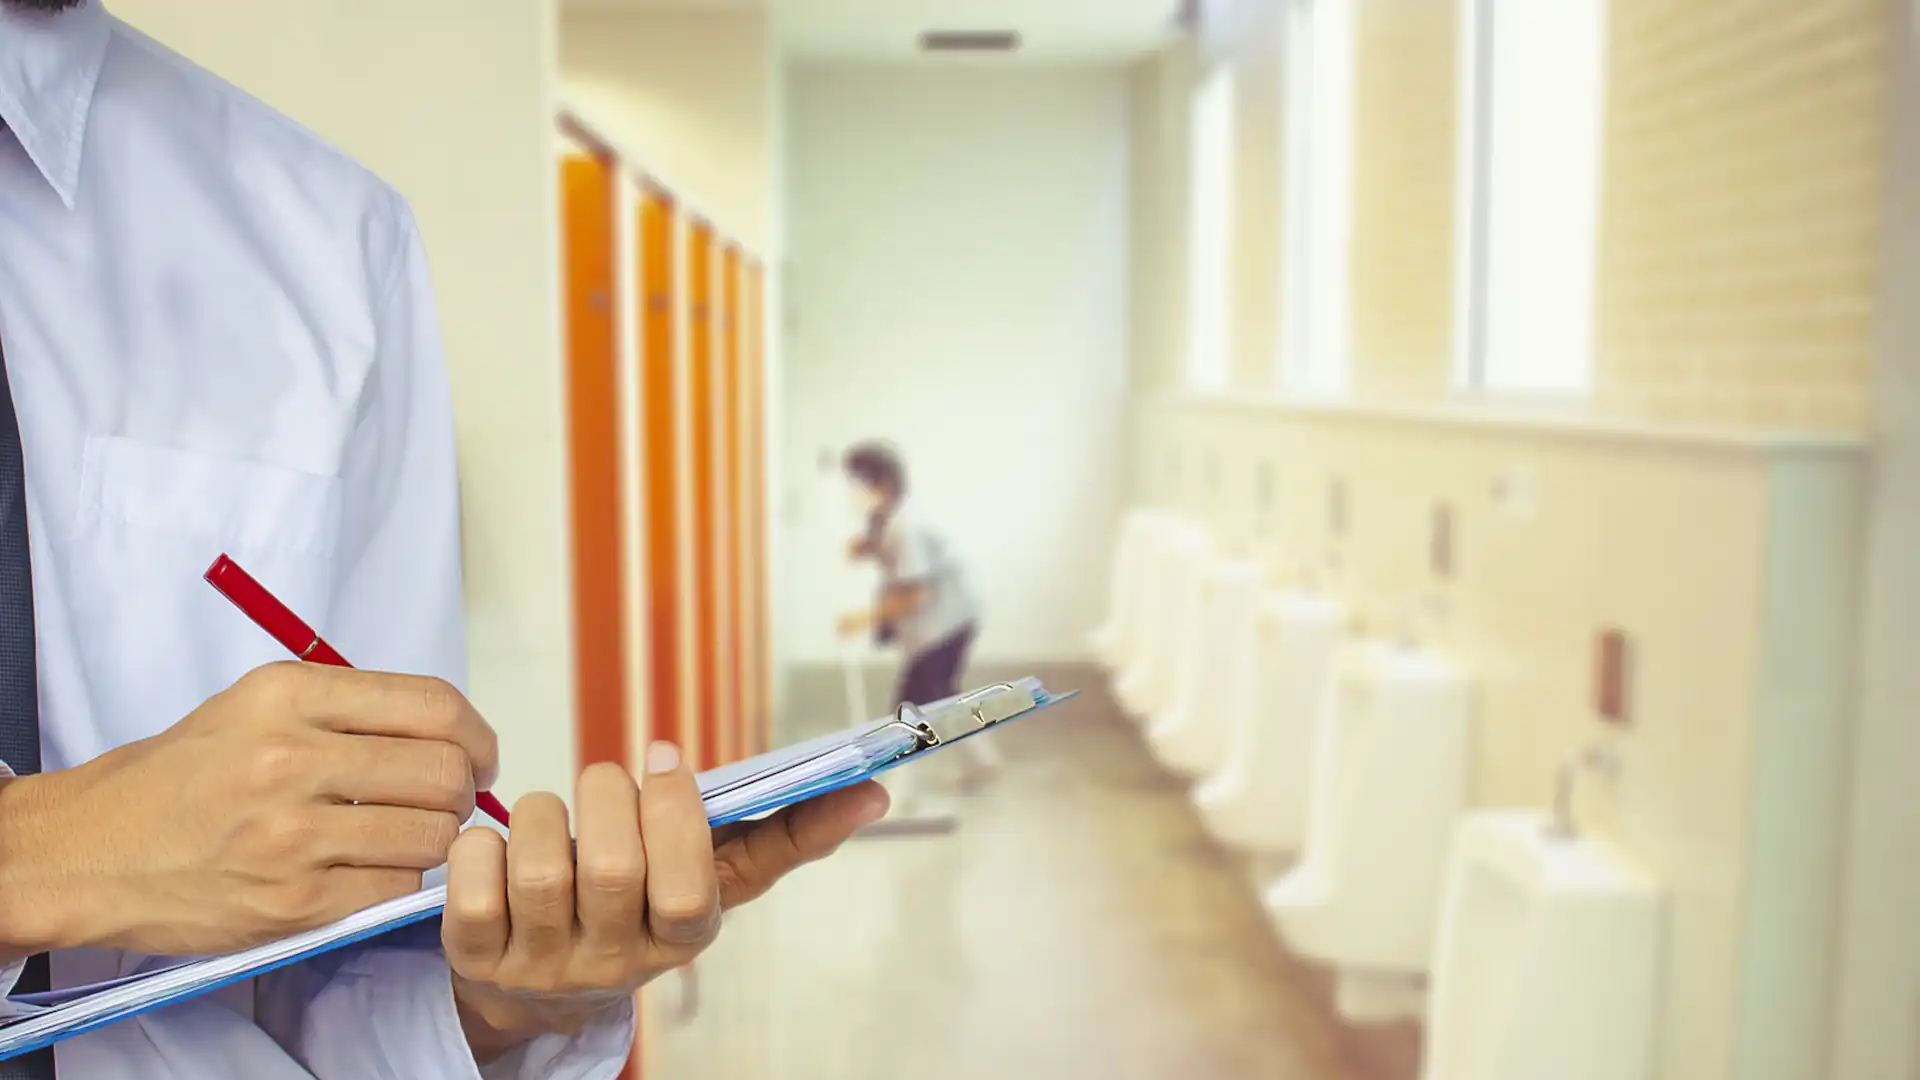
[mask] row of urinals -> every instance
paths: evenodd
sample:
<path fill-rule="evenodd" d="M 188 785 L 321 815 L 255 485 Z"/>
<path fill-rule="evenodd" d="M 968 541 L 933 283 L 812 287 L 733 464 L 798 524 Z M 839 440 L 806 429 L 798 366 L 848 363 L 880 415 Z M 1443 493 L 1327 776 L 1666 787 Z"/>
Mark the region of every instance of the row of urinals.
<path fill-rule="evenodd" d="M 1120 537 L 1107 623 L 1095 634 L 1094 652 L 1114 676 L 1114 692 L 1165 767 L 1195 781 L 1191 798 L 1215 839 L 1236 849 L 1296 856 L 1291 870 L 1264 889 L 1264 905 L 1289 949 L 1334 970 L 1336 1009 L 1356 1024 L 1419 1016 L 1427 1023 L 1422 1080 L 1646 1080 L 1652 1069 L 1661 896 L 1649 877 L 1618 852 L 1531 811 L 1471 811 L 1472 686 L 1464 671 L 1439 653 L 1403 641 L 1349 636 L 1350 614 L 1338 600 L 1308 588 L 1273 588 L 1257 561 L 1219 556 L 1200 527 L 1169 512 L 1142 510 L 1129 515 Z"/>

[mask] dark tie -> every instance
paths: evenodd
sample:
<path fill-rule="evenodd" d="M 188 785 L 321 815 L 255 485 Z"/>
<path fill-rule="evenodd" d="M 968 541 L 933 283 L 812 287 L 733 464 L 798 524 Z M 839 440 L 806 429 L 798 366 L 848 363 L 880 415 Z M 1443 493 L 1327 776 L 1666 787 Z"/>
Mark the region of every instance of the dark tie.
<path fill-rule="evenodd" d="M 40 769 L 35 633 L 22 444 L 3 352 L 0 348 L 0 758 L 18 775 L 36 774 Z M 0 1062 L 0 1080 L 51 1080 L 56 1076 L 51 1048 Z M 30 959 L 14 990 L 15 994 L 49 989 L 48 955 L 40 954 Z"/>

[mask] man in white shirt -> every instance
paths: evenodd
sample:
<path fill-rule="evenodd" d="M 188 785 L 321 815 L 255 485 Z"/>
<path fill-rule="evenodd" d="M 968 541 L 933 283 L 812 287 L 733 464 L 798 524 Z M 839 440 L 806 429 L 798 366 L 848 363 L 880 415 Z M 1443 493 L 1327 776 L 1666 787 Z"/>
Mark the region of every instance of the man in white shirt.
<path fill-rule="evenodd" d="M 0 1063 L 0 1077 L 233 1079 L 615 1077 L 633 1036 L 632 990 L 690 959 L 713 939 L 722 908 L 748 900 L 885 811 L 885 794 L 865 785 L 750 829 L 709 831 L 690 771 L 672 746 L 654 746 L 640 789 L 621 768 L 590 768 L 576 788 L 573 819 L 550 793 L 520 800 L 511 836 L 460 827 L 499 768 L 493 733 L 457 690 L 465 665 L 453 425 L 423 250 L 406 205 L 383 183 L 300 128 L 81 0 L 0 0 L 0 445 L 0 755 L 21 774 L 0 788 L 0 990 L 50 978 L 56 988 L 132 973 L 151 956 L 226 952 L 321 924 L 419 886 L 422 871 L 448 863 L 449 904 L 438 938 L 386 939 L 61 1043 L 54 1053 Z M 274 663 L 278 646 L 203 583 L 199 573 L 227 551 L 356 662 L 401 676 Z"/>

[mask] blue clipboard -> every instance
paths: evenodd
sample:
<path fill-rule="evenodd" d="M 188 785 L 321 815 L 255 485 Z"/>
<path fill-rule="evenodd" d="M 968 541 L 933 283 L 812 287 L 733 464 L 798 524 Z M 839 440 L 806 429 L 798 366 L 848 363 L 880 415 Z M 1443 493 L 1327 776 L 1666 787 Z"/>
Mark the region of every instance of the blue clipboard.
<path fill-rule="evenodd" d="M 869 779 L 1011 720 L 1036 712 L 1074 696 L 1050 694 L 1036 678 L 990 686 L 922 708 L 904 705 L 891 717 L 703 773 L 697 778 L 712 826 L 764 817 L 792 805 Z M 444 883 L 364 911 L 332 925 L 228 956 L 186 960 L 93 986 L 8 999 L 11 1007 L 39 1010 L 0 1019 L 0 1060 L 11 1058 L 334 951 L 354 946 L 438 917 L 445 906 Z"/>

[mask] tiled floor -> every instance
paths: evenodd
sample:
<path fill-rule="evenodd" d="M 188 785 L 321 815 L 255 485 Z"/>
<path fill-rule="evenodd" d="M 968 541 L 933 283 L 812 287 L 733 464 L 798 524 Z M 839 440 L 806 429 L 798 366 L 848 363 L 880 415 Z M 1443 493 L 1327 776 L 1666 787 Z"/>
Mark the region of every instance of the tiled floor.
<path fill-rule="evenodd" d="M 979 793 L 949 798 L 939 761 L 916 767 L 931 804 L 957 807 L 961 824 L 951 835 L 859 839 L 828 863 L 803 871 L 760 905 L 733 915 L 720 943 L 699 965 L 697 1010 L 681 1020 L 679 987 L 670 979 L 651 997 L 648 1080 L 1344 1080 L 1364 1080 L 1354 1047 L 1327 1018 L 1315 980 L 1278 949 L 1242 869 L 1206 842 L 1180 788 L 1153 766 L 1134 731 L 1085 677 L 1093 693 L 996 734 L 1009 761 L 1007 772 Z M 834 680 L 795 693 L 794 714 L 838 719 L 845 713 Z"/>

